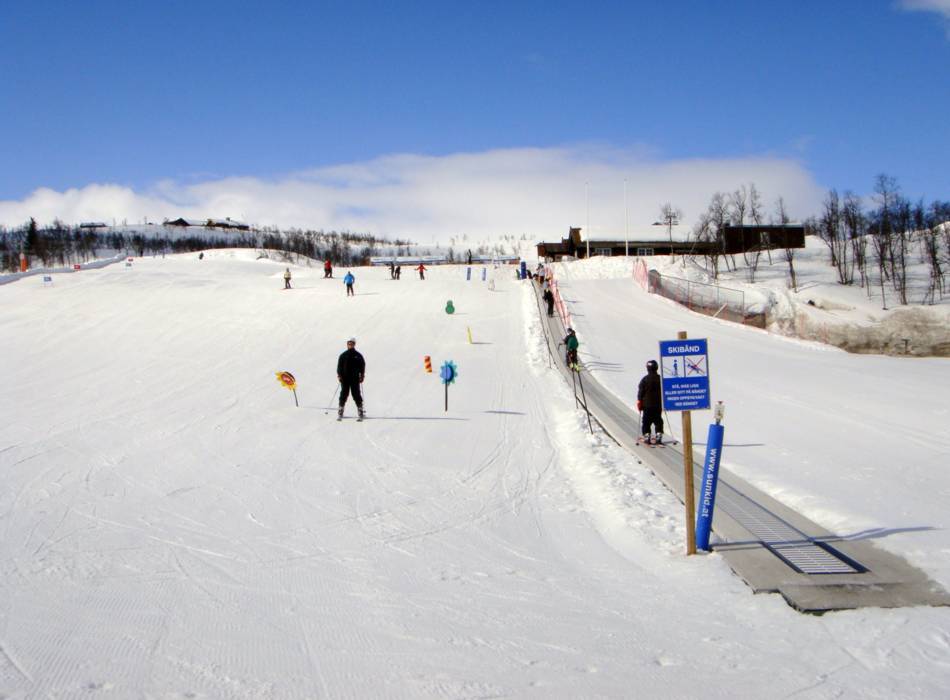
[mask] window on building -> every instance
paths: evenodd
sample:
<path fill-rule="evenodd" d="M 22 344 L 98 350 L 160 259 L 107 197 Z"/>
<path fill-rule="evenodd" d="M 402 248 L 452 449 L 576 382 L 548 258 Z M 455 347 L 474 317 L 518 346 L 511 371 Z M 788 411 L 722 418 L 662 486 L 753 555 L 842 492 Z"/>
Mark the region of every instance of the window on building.
<path fill-rule="evenodd" d="M 594 255 L 609 256 L 613 253 L 611 248 L 594 248 Z"/>
<path fill-rule="evenodd" d="M 637 248 L 637 256 L 651 256 L 655 254 L 653 248 Z"/>

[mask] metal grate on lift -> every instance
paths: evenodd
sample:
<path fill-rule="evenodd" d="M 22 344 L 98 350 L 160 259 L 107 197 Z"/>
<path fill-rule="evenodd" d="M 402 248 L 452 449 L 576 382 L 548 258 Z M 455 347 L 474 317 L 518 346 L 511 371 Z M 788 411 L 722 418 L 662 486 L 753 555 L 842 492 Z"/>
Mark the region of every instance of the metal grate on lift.
<path fill-rule="evenodd" d="M 810 575 L 835 574 L 858 574 L 868 572 L 865 567 L 823 542 L 813 540 L 762 506 L 727 484 L 721 483 L 722 507 L 732 517 L 761 541 L 766 548 L 797 572 Z"/>
<path fill-rule="evenodd" d="M 833 574 L 853 574 L 864 573 L 868 570 L 858 563 L 822 542 L 792 543 L 781 543 L 771 544 L 763 541 L 764 546 L 788 565 L 800 573 L 810 575 Z"/>

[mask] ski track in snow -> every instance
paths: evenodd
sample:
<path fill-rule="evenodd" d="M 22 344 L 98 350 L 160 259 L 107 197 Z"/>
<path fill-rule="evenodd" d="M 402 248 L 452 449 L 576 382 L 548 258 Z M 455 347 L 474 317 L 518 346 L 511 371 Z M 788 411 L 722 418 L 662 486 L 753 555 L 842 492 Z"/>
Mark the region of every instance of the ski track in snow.
<path fill-rule="evenodd" d="M 30 278 L 0 287 L 0 378 L 6 390 L 0 402 L 0 697 L 456 698 L 461 697 L 631 697 L 690 697 L 705 693 L 768 697 L 943 697 L 950 689 L 950 615 L 944 610 L 857 611 L 816 617 L 799 616 L 774 596 L 752 596 L 716 555 L 684 558 L 681 505 L 646 469 L 599 431 L 592 437 L 562 378 L 550 369 L 534 296 L 507 267 L 496 272 L 496 292 L 464 279 L 464 267 L 435 268 L 426 279 L 389 280 L 387 269 L 355 268 L 357 297 L 346 299 L 341 280 L 323 280 L 320 268 L 294 267 L 294 290 L 282 291 L 282 262 L 255 259 L 252 251 L 211 252 L 199 263 L 194 256 L 136 259 L 133 268 L 82 271 L 45 288 Z M 351 334 L 367 359 L 366 398 L 369 421 L 334 421 L 336 357 Z M 606 379 L 629 358 L 582 336 L 583 350 Z M 575 303 L 627 293 L 573 279 Z M 437 367 L 447 359 L 459 364 L 446 411 Z M 300 408 L 273 375 L 285 368 L 297 376 Z M 619 328 L 632 321 L 620 308 L 607 322 Z M 435 373 L 423 372 L 423 355 L 431 355 Z M 458 313 L 444 313 L 451 298 Z"/>

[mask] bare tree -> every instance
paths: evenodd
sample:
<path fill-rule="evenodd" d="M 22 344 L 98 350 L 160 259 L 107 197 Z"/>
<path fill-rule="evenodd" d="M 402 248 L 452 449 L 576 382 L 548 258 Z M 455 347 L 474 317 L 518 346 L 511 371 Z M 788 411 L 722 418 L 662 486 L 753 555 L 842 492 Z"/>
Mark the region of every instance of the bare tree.
<path fill-rule="evenodd" d="M 940 245 L 939 230 L 942 226 L 947 227 L 941 215 L 941 202 L 933 202 L 926 215 L 923 231 L 923 244 L 925 255 L 929 268 L 929 280 L 928 291 L 924 299 L 925 303 L 934 304 L 938 293 L 942 299 L 945 291 L 944 282 L 944 275 L 940 258 Z"/>
<path fill-rule="evenodd" d="M 761 196 L 754 183 L 751 182 L 749 192 L 749 217 L 752 223 L 757 226 L 763 224 L 763 206 Z M 761 242 L 768 256 L 769 265 L 772 265 L 771 250 L 771 242 L 766 233 L 766 239 Z"/>
<path fill-rule="evenodd" d="M 894 210 L 898 190 L 896 179 L 885 174 L 880 174 L 875 178 L 874 193 L 874 201 L 878 204 L 878 208 L 872 213 L 872 221 L 870 229 L 880 280 L 880 285 L 882 296 L 882 308 L 887 309 L 886 301 L 885 282 L 892 276 L 894 267 L 893 250 Z"/>
<path fill-rule="evenodd" d="M 749 194 L 744 185 L 730 194 L 730 201 L 731 217 L 733 224 L 740 226 L 745 225 L 747 211 L 752 208 L 749 202 Z M 761 240 L 758 245 L 742 251 L 750 282 L 754 282 L 759 260 L 761 255 Z M 753 185 L 752 190 L 757 198 L 758 194 Z M 734 268 L 735 263 L 733 258 Z"/>
<path fill-rule="evenodd" d="M 895 234 L 892 249 L 892 278 L 895 290 L 898 294 L 900 303 L 905 306 L 908 302 L 907 265 L 907 258 L 909 246 L 909 241 L 912 231 L 913 221 L 912 208 L 909 201 L 902 197 L 898 196 L 895 203 Z"/>
<path fill-rule="evenodd" d="M 843 220 L 843 212 L 838 194 L 835 189 L 831 189 L 828 194 L 823 204 L 823 210 L 817 226 L 818 235 L 826 244 L 829 248 L 831 256 L 831 266 L 835 266 L 840 284 L 850 284 L 852 278 L 848 256 L 849 248 Z"/>
<path fill-rule="evenodd" d="M 748 194 L 744 185 L 733 191 L 728 200 L 729 214 L 732 224 L 738 226 L 743 226 L 746 221 L 747 204 Z M 729 255 L 732 262 L 733 271 L 737 269 L 734 255 Z"/>
<path fill-rule="evenodd" d="M 724 229 L 730 219 L 729 205 L 725 194 L 717 191 L 713 196 L 707 211 L 707 217 L 709 225 L 709 229 L 714 245 L 715 251 L 710 253 L 714 278 L 718 279 L 718 264 L 720 256 L 725 257 L 725 248 Z M 728 270 L 728 257 L 727 264 Z"/>
<path fill-rule="evenodd" d="M 853 284 L 853 268 L 857 267 L 861 279 L 860 283 L 862 287 L 868 286 L 868 292 L 870 289 L 867 280 L 867 238 L 866 233 L 867 221 L 862 211 L 862 205 L 860 199 L 853 193 L 849 191 L 845 193 L 842 209 L 842 220 L 851 248 L 851 257 L 853 264 L 850 270 L 847 283 Z"/>
<path fill-rule="evenodd" d="M 793 290 L 797 291 L 797 278 L 794 266 L 795 249 L 789 246 L 786 239 L 786 245 L 784 249 L 785 258 L 789 266 L 790 283 Z M 780 196 L 776 203 L 776 224 L 785 225 L 790 222 L 785 203 L 783 198 Z"/>

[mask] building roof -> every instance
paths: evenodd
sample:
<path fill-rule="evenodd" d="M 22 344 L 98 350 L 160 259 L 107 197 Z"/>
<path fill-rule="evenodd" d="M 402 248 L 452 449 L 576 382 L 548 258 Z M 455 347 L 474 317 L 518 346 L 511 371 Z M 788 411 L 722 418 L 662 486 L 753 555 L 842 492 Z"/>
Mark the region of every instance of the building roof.
<path fill-rule="evenodd" d="M 213 219 L 209 218 L 203 219 L 194 219 L 180 217 L 166 221 L 166 225 L 172 225 L 202 227 L 240 228 L 245 229 L 250 227 L 243 222 L 229 218 L 221 219 Z"/>
<path fill-rule="evenodd" d="M 609 234 L 596 233 L 589 236 L 584 235 L 583 229 L 579 230 L 581 242 L 594 244 L 600 242 L 622 243 L 628 241 L 634 243 L 657 242 L 669 242 L 671 237 L 674 242 L 684 243 L 691 240 L 692 228 L 684 224 L 675 224 L 670 228 L 663 223 L 654 225 L 645 225 L 641 224 L 631 225 L 626 233 L 622 230 L 618 232 Z"/>

